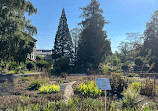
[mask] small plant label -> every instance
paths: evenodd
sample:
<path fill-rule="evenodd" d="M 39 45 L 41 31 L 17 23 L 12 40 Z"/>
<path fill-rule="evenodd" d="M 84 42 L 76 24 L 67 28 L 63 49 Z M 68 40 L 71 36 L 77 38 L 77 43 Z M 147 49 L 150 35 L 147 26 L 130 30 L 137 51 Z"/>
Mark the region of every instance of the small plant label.
<path fill-rule="evenodd" d="M 66 86 L 64 85 L 60 85 L 60 90 L 63 91 L 65 90 Z"/>
<path fill-rule="evenodd" d="M 98 90 L 111 90 L 111 88 L 110 83 L 108 78 L 96 78 L 96 81 Z"/>

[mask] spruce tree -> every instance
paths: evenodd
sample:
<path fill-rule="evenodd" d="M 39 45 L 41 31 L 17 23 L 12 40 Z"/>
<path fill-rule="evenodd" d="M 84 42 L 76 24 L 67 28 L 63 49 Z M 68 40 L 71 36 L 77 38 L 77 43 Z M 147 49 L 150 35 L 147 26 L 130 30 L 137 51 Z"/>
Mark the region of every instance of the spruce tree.
<path fill-rule="evenodd" d="M 63 8 L 62 12 L 58 28 L 55 39 L 54 47 L 54 51 L 53 58 L 57 59 L 57 58 L 61 57 L 65 57 L 70 59 L 71 60 L 73 56 L 73 49 L 72 51 L 73 46 L 72 41 L 69 30 L 67 22 L 67 19 L 65 14 L 65 10 Z"/>
<path fill-rule="evenodd" d="M 111 49 L 110 42 L 107 38 L 106 31 L 103 30 L 105 23 L 107 23 L 102 15 L 103 11 L 103 10 L 99 8 L 100 4 L 99 2 L 95 0 L 91 0 L 91 3 L 89 4 L 85 7 L 81 8 L 83 12 L 81 16 L 83 18 L 85 18 L 86 19 L 79 24 L 83 27 L 83 28 L 79 42 L 78 51 L 78 65 L 82 66 L 86 69 L 84 70 L 91 69 L 97 70 L 98 66 L 105 56 L 110 54 L 111 53 Z"/>

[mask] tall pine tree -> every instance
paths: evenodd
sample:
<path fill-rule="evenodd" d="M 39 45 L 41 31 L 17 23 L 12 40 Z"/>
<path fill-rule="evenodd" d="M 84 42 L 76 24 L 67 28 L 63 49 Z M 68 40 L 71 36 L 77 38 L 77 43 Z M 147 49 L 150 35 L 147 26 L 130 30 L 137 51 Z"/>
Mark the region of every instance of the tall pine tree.
<path fill-rule="evenodd" d="M 158 10 L 156 11 L 155 11 L 151 18 L 150 23 L 149 21 L 146 25 L 146 29 L 144 33 L 144 43 L 142 49 L 140 53 L 142 56 L 146 56 L 149 60 L 150 58 L 149 64 L 152 68 L 153 67 L 150 71 L 158 72 Z M 152 66 L 153 65 L 155 66 Z"/>
<path fill-rule="evenodd" d="M 67 22 L 67 19 L 65 14 L 65 10 L 63 8 L 59 24 L 57 33 L 56 34 L 54 46 L 54 51 L 53 58 L 57 59 L 57 58 L 61 57 L 65 57 L 70 59 L 70 61 L 73 57 L 73 52 L 72 48 L 73 48 L 72 38 L 71 38 Z"/>
<path fill-rule="evenodd" d="M 78 65 L 83 65 L 86 70 L 88 69 L 92 69 L 96 70 L 98 67 L 98 66 L 105 56 L 111 53 L 111 49 L 110 42 L 107 38 L 106 31 L 103 30 L 105 23 L 106 23 L 104 17 L 102 16 L 103 10 L 98 7 L 100 7 L 100 3 L 96 0 L 91 0 L 91 3 L 89 4 L 85 7 L 81 8 L 83 12 L 81 16 L 83 18 L 85 18 L 86 19 L 79 24 L 83 27 L 83 31 L 81 32 L 81 36 L 79 42 L 78 53 Z"/>

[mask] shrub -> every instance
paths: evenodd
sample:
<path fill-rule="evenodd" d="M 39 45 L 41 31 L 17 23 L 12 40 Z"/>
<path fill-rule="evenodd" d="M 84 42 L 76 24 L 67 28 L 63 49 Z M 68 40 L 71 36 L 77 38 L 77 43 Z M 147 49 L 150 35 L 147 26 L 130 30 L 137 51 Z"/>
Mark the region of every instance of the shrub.
<path fill-rule="evenodd" d="M 126 70 L 127 72 L 129 68 L 128 65 L 123 65 L 122 68 L 122 70 L 126 72 Z"/>
<path fill-rule="evenodd" d="M 60 59 L 56 60 L 53 66 L 54 70 L 54 73 L 59 74 L 63 72 L 67 72 L 68 74 L 70 67 L 70 62 L 68 58 L 61 57 L 63 58 L 58 58 Z"/>
<path fill-rule="evenodd" d="M 60 90 L 60 86 L 58 85 L 52 84 L 54 85 L 45 85 L 41 86 L 40 91 L 42 93 L 47 94 L 50 93 L 48 94 L 59 92 Z"/>
<path fill-rule="evenodd" d="M 67 78 L 68 74 L 69 73 L 61 73 L 61 77 L 65 79 Z"/>
<path fill-rule="evenodd" d="M 41 86 L 39 82 L 37 81 L 35 81 L 31 83 L 28 88 L 30 90 L 38 90 L 40 87 Z"/>
<path fill-rule="evenodd" d="M 39 61 L 36 63 L 36 65 L 39 69 L 40 67 L 41 72 L 43 68 L 48 68 L 49 65 L 48 62 L 47 62 L 43 60 Z"/>
<path fill-rule="evenodd" d="M 134 71 L 141 71 L 142 69 L 142 67 L 140 66 L 135 65 L 134 67 Z"/>
<path fill-rule="evenodd" d="M 117 66 L 118 64 L 118 59 L 114 59 L 112 63 L 114 65 L 112 66 Z"/>
<path fill-rule="evenodd" d="M 137 82 L 132 82 L 132 84 L 130 84 L 130 87 L 134 90 L 139 93 L 140 91 L 141 83 Z"/>
<path fill-rule="evenodd" d="M 155 84 L 154 83 L 152 80 L 148 79 L 145 80 L 147 81 L 142 82 L 140 92 L 140 94 L 148 96 L 152 96 L 156 95 L 156 87 L 153 87 L 157 85 Z"/>
<path fill-rule="evenodd" d="M 128 84 L 127 85 L 127 81 L 126 81 L 122 78 L 121 74 L 112 74 L 110 78 L 110 82 L 112 90 L 110 92 L 112 96 L 116 94 L 117 94 L 117 95 L 118 98 L 122 98 L 122 94 L 121 94 L 124 88 L 127 88 Z"/>
<path fill-rule="evenodd" d="M 36 59 L 38 61 L 42 60 L 42 58 L 39 54 L 38 56 L 37 54 Z"/>
<path fill-rule="evenodd" d="M 97 86 L 95 82 L 93 81 L 89 82 L 91 81 L 86 81 L 86 82 L 79 84 L 77 88 L 75 89 L 75 93 L 79 93 L 85 97 L 97 97 L 102 95 L 100 94 L 104 93 L 102 91 L 97 89 Z"/>
<path fill-rule="evenodd" d="M 60 83 L 63 81 L 60 79 L 58 79 L 57 82 Z"/>
<path fill-rule="evenodd" d="M 109 66 L 104 65 L 100 66 L 102 67 L 102 70 L 104 74 L 107 74 L 109 70 Z"/>
<path fill-rule="evenodd" d="M 134 90 L 132 86 L 129 86 L 128 88 L 123 91 L 123 94 L 124 98 L 122 102 L 122 107 L 125 108 L 126 107 L 127 108 L 131 108 L 136 107 L 137 104 L 136 101 L 135 101 L 139 93 Z"/>
<path fill-rule="evenodd" d="M 27 63 L 26 61 L 26 66 L 29 71 L 33 68 L 34 68 L 34 63 L 32 61 L 28 61 Z"/>
<path fill-rule="evenodd" d="M 142 66 L 143 64 L 143 60 L 142 62 L 141 58 L 136 58 L 134 62 L 137 66 Z"/>

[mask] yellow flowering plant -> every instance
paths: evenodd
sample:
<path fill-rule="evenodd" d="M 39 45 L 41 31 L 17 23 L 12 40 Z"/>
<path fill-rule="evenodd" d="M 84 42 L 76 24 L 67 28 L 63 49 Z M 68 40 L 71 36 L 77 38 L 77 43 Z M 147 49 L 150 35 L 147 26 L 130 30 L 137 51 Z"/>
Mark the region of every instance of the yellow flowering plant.
<path fill-rule="evenodd" d="M 48 94 L 53 93 L 55 93 L 60 91 L 60 86 L 58 85 L 52 84 L 54 85 L 44 85 L 40 87 L 42 88 L 39 89 L 41 93 L 46 93 L 44 94 L 50 93 Z"/>
<path fill-rule="evenodd" d="M 79 84 L 77 88 L 75 90 L 76 93 L 80 93 L 81 94 L 85 97 L 97 97 L 102 95 L 100 94 L 104 93 L 102 91 L 97 89 L 97 86 L 95 81 L 86 81 L 86 82 Z"/>

